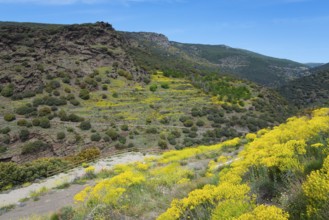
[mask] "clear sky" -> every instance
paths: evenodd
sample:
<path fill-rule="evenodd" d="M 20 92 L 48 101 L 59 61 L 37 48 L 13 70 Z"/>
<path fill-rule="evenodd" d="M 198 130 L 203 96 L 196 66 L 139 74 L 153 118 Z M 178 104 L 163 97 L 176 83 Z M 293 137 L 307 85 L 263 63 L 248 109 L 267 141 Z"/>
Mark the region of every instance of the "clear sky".
<path fill-rule="evenodd" d="M 116 30 L 131 31 L 146 31 L 162 33 L 168 36 L 170 40 L 187 43 L 218 44 L 223 44 L 233 47 L 247 49 L 267 55 L 282 58 L 286 58 L 301 62 L 329 62 L 329 0 L 324 0 L 0 0 L 0 21 L 36 22 L 68 24 L 104 21 L 111 23 Z"/>

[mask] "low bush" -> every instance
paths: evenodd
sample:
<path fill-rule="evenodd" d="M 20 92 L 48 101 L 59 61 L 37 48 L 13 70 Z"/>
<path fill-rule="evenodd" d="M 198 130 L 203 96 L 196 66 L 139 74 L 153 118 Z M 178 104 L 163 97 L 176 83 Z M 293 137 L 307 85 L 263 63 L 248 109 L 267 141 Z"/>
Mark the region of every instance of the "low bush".
<path fill-rule="evenodd" d="M 42 128 L 50 128 L 51 124 L 50 126 L 50 122 L 48 118 L 44 117 L 42 118 L 40 118 L 40 122 L 39 126 Z"/>
<path fill-rule="evenodd" d="M 112 140 L 116 140 L 117 139 L 119 135 L 115 129 L 110 129 L 106 131 L 106 135 L 108 135 Z"/>
<path fill-rule="evenodd" d="M 1 128 L 0 133 L 5 134 L 7 134 L 12 130 L 8 127 L 6 127 L 2 129 Z"/>
<path fill-rule="evenodd" d="M 168 146 L 167 142 L 163 140 L 159 140 L 158 145 L 161 149 L 167 149 L 168 147 Z"/>
<path fill-rule="evenodd" d="M 1 95 L 5 97 L 11 97 L 14 93 L 14 86 L 12 84 L 8 84 L 10 85 L 7 85 L 4 87 L 3 88 L 1 91 Z"/>
<path fill-rule="evenodd" d="M 4 115 L 4 120 L 9 122 L 15 120 L 16 118 L 17 117 L 13 114 L 9 113 Z"/>
<path fill-rule="evenodd" d="M 94 134 L 92 134 L 91 137 L 91 141 L 97 142 L 101 140 L 101 138 L 100 134 L 96 133 Z"/>
<path fill-rule="evenodd" d="M 24 105 L 16 109 L 16 114 L 21 115 L 29 115 L 34 112 L 36 112 L 37 109 L 36 108 L 29 105 Z"/>
<path fill-rule="evenodd" d="M 39 140 L 25 144 L 22 148 L 22 153 L 23 155 L 28 154 L 39 152 L 43 151 L 51 147 L 50 145 Z"/>
<path fill-rule="evenodd" d="M 122 125 L 121 128 L 122 131 L 128 131 L 129 129 L 128 125 Z"/>
<path fill-rule="evenodd" d="M 32 121 L 32 125 L 35 126 L 40 126 L 40 119 L 38 118 L 34 118 Z"/>
<path fill-rule="evenodd" d="M 7 151 L 7 147 L 3 146 L 0 146 L 0 153 L 3 153 Z"/>
<path fill-rule="evenodd" d="M 89 91 L 86 89 L 81 89 L 79 95 L 80 98 L 84 100 L 88 100 L 90 97 Z"/>
<path fill-rule="evenodd" d="M 151 92 L 155 92 L 157 89 L 158 88 L 156 84 L 152 84 L 149 88 Z"/>
<path fill-rule="evenodd" d="M 79 128 L 82 130 L 90 130 L 91 128 L 91 123 L 88 121 L 84 121 L 80 123 Z"/>
<path fill-rule="evenodd" d="M 27 126 L 28 122 L 26 119 L 21 119 L 17 121 L 17 125 L 20 126 Z"/>
<path fill-rule="evenodd" d="M 65 132 L 58 132 L 57 135 L 57 140 L 61 140 L 65 139 L 66 135 Z"/>
<path fill-rule="evenodd" d="M 19 136 L 20 140 L 23 142 L 27 141 L 29 139 L 30 133 L 27 129 L 22 129 L 21 131 L 20 129 Z"/>

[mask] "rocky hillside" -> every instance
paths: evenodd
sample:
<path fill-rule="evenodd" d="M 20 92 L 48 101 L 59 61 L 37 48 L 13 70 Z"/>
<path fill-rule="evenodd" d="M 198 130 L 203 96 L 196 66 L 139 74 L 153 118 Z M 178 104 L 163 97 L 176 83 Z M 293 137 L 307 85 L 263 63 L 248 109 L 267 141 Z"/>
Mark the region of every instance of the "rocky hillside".
<path fill-rule="evenodd" d="M 232 48 L 224 45 L 212 45 L 190 44 L 179 43 L 170 41 L 163 35 L 143 32 L 137 33 L 123 32 L 122 34 L 130 41 L 132 46 L 129 50 L 137 62 L 147 68 L 175 69 L 188 76 L 192 72 L 204 73 L 215 72 L 223 74 L 228 73 L 267 86 L 274 87 L 281 85 L 289 81 L 309 74 L 309 66 L 288 60 L 274 58 L 255 53 L 250 51 Z"/>
<path fill-rule="evenodd" d="M 68 78 L 80 78 L 93 73 L 95 69 L 101 66 L 111 66 L 115 67 L 112 72 L 107 73 L 114 77 L 118 77 L 114 69 L 122 69 L 130 72 L 133 79 L 139 81 L 146 75 L 136 67 L 124 50 L 126 42 L 109 24 L 100 22 L 95 24 L 73 25 L 44 25 L 24 23 L 20 24 L 16 23 L 0 23 L 0 81 L 2 86 L 13 83 L 15 96 L 23 95 L 27 92 L 40 92 L 46 85 L 47 80 L 60 76 Z"/>

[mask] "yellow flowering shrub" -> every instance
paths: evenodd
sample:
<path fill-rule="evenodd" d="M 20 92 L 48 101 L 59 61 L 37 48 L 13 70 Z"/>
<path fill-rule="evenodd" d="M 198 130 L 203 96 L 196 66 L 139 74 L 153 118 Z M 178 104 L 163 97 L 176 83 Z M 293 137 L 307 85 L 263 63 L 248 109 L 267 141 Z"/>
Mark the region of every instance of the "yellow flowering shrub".
<path fill-rule="evenodd" d="M 211 220 L 218 220 L 227 219 L 231 219 L 235 217 L 238 217 L 246 212 L 248 212 L 253 206 L 247 202 L 242 200 L 238 200 L 230 199 L 219 203 L 212 213 L 212 215 Z"/>
<path fill-rule="evenodd" d="M 90 166 L 86 168 L 85 169 L 85 173 L 88 173 L 86 174 L 90 173 L 94 173 L 95 169 L 95 167 L 94 166 Z"/>
<path fill-rule="evenodd" d="M 103 203 L 111 205 L 116 205 L 118 200 L 126 190 L 128 188 L 133 185 L 137 185 L 145 182 L 145 177 L 140 173 L 130 171 L 126 171 L 118 175 L 111 178 L 102 180 L 93 187 L 88 186 L 83 190 L 77 194 L 76 194 L 74 198 L 76 202 L 82 202 L 87 199 L 94 202 Z"/>
<path fill-rule="evenodd" d="M 186 148 L 182 150 L 175 150 L 163 153 L 161 157 L 161 158 L 158 159 L 158 162 L 163 163 L 168 163 L 172 162 L 179 161 L 193 157 L 202 154 L 220 150 L 224 147 L 234 147 L 240 144 L 242 140 L 238 138 L 234 138 L 234 139 L 226 141 L 222 143 L 214 145 L 208 146 L 201 146 L 194 148 Z"/>
<path fill-rule="evenodd" d="M 246 213 L 235 219 L 240 220 L 288 220 L 289 216 L 289 214 L 285 212 L 281 209 L 277 207 L 273 206 L 260 205 L 256 207 L 252 212 Z"/>
<path fill-rule="evenodd" d="M 325 159 L 322 169 L 311 172 L 306 181 L 303 185 L 302 187 L 304 192 L 308 199 L 307 214 L 310 216 L 317 213 L 321 208 L 325 207 L 326 203 L 328 206 L 329 200 L 329 174 L 328 176 L 329 170 L 329 156 Z"/>
<path fill-rule="evenodd" d="M 185 212 L 189 210 L 193 210 L 202 205 L 211 207 L 216 205 L 220 201 L 231 200 L 229 199 L 243 200 L 247 199 L 247 193 L 249 192 L 249 188 L 246 184 L 239 185 L 235 185 L 228 183 L 222 183 L 217 186 L 211 185 L 206 185 L 201 189 L 197 189 L 189 193 L 187 197 L 180 200 L 176 199 L 172 201 L 171 206 L 167 211 L 160 215 L 157 219 L 162 220 L 172 219 L 170 220 L 178 219 L 185 214 Z"/>
<path fill-rule="evenodd" d="M 151 184 L 160 185 L 172 186 L 172 185 L 176 184 L 183 179 L 187 179 L 191 178 L 194 174 L 193 171 L 185 168 L 182 168 L 179 163 L 173 163 L 166 165 L 167 166 L 153 168 L 150 172 L 151 178 L 150 182 Z"/>
<path fill-rule="evenodd" d="M 137 170 L 141 171 L 145 171 L 149 169 L 150 165 L 151 164 L 139 162 L 137 162 L 133 165 L 135 166 Z"/>
<path fill-rule="evenodd" d="M 253 133 L 248 133 L 246 136 L 246 138 L 249 142 L 252 141 L 257 138 L 257 135 Z"/>

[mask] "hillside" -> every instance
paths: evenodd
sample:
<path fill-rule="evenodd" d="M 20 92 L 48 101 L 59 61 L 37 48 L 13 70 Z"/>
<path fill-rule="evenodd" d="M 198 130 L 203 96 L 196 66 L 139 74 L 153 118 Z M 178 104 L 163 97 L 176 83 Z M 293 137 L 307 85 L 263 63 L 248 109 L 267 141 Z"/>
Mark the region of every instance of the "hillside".
<path fill-rule="evenodd" d="M 96 218 L 103 216 L 116 219 L 122 218 L 170 220 L 181 219 L 274 219 L 278 220 L 291 219 L 326 219 L 328 211 L 328 180 L 327 176 L 328 166 L 329 108 L 317 110 L 308 116 L 290 118 L 287 122 L 270 130 L 265 129 L 252 134 L 248 134 L 245 139 L 237 138 L 208 147 L 202 146 L 195 148 L 167 152 L 157 157 L 151 157 L 141 162 L 120 165 L 111 170 L 105 172 L 108 176 L 102 179 L 94 186 L 88 186 L 73 198 L 80 203 L 87 202 L 90 206 L 75 211 L 71 211 L 72 215 L 92 216 Z M 243 148 L 239 153 L 239 148 Z"/>
<path fill-rule="evenodd" d="M 177 70 L 163 71 L 154 69 L 148 73 L 141 65 L 135 63 L 128 50 L 133 47 L 131 42 L 126 40 L 107 23 L 99 22 L 95 24 L 71 25 L 53 25 L 10 23 L 1 23 L 0 28 L 1 65 L 0 76 L 0 120 L 1 124 L 0 145 L 0 161 L 13 161 L 21 163 L 31 161 L 41 157 L 65 157 L 79 153 L 83 149 L 96 146 L 104 153 L 132 147 L 172 149 L 178 149 L 203 144 L 207 145 L 242 135 L 263 128 L 279 124 L 295 112 L 294 108 L 275 92 L 250 82 L 229 76 L 192 72 L 191 77 L 185 77 Z M 184 67 L 184 71 L 190 71 Z"/>
<path fill-rule="evenodd" d="M 229 219 L 245 220 L 250 219 L 271 219 L 275 220 L 300 219 L 327 219 L 329 201 L 328 196 L 328 170 L 329 158 L 328 154 L 329 126 L 329 108 L 317 109 L 306 116 L 288 118 L 287 122 L 272 129 L 264 129 L 248 134 L 244 137 L 236 138 L 210 146 L 200 146 L 178 150 L 169 151 L 157 156 L 150 156 L 141 161 L 125 164 L 120 164 L 96 173 L 95 167 L 90 166 L 85 169 L 85 175 L 78 180 L 83 183 L 88 180 L 94 179 L 95 183 L 87 186 L 74 196 L 75 207 L 67 206 L 43 219 L 145 219 L 169 220 L 190 219 L 210 219 L 214 220 Z M 2 166 L 0 171 L 5 179 L 13 177 L 9 173 L 8 166 Z"/>
<path fill-rule="evenodd" d="M 132 48 L 130 48 L 130 52 L 138 63 L 146 68 L 174 69 L 179 71 L 186 75 L 196 72 L 198 73 L 213 72 L 224 74 L 226 73 L 233 74 L 244 79 L 250 80 L 266 86 L 275 87 L 283 84 L 293 79 L 309 74 L 309 66 L 288 60 L 273 58 L 245 50 L 232 48 L 224 45 L 213 45 L 187 44 L 169 41 L 164 35 L 142 32 L 138 33 L 122 32 L 123 35 L 131 42 Z"/>
<path fill-rule="evenodd" d="M 315 108 L 319 106 L 329 106 L 329 64 L 325 64 L 327 65 L 320 66 L 312 69 L 312 74 L 292 81 L 288 83 L 284 86 L 278 89 L 279 94 L 280 93 L 289 100 L 293 103 L 300 108 L 304 108 L 307 107 L 311 108 Z"/>

